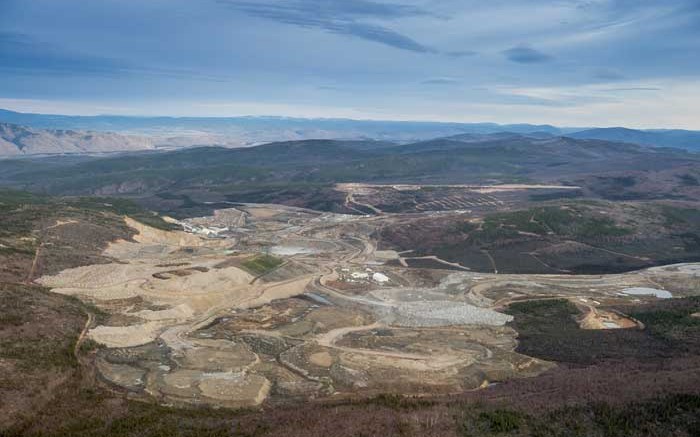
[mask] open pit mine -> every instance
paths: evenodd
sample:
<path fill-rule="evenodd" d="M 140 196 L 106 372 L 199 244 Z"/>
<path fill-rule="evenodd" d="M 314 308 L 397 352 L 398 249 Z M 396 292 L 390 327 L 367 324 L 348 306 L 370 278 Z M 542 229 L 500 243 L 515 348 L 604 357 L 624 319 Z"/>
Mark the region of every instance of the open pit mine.
<path fill-rule="evenodd" d="M 128 389 L 133 397 L 151 397 L 166 405 L 202 404 L 227 407 L 246 407 L 298 399 L 329 399 L 387 393 L 424 395 L 478 390 L 495 382 L 534 376 L 554 367 L 554 363 L 516 353 L 517 332 L 508 325 L 513 318 L 503 311 L 509 303 L 534 299 L 567 299 L 581 310 L 580 327 L 587 329 L 640 328 L 639 323 L 624 314 L 597 309 L 614 304 L 682 296 L 691 293 L 700 275 L 700 264 L 682 264 L 611 275 L 537 275 L 478 273 L 467 268 L 429 269 L 409 268 L 400 252 L 377 248 L 376 232 L 395 219 L 390 215 L 358 216 L 324 213 L 284 206 L 245 204 L 217 211 L 211 216 L 178 221 L 184 231 L 164 231 L 124 218 L 137 234 L 131 241 L 113 241 L 103 254 L 112 262 L 68 269 L 37 280 L 54 292 L 77 297 L 101 310 L 87 336 L 102 345 L 97 360 L 99 375 L 106 383 Z"/>

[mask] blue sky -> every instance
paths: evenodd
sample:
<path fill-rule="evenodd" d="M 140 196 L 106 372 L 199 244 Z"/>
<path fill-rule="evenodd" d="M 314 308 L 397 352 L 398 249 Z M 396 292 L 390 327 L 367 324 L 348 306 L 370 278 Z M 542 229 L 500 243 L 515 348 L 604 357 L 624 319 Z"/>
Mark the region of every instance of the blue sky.
<path fill-rule="evenodd" d="M 277 115 L 374 119 L 517 122 L 546 123 L 571 126 L 683 127 L 700 130 L 700 0 L 488 0 L 99 0 L 0 0 L 0 107 L 31 112 L 82 114 L 195 115 Z"/>

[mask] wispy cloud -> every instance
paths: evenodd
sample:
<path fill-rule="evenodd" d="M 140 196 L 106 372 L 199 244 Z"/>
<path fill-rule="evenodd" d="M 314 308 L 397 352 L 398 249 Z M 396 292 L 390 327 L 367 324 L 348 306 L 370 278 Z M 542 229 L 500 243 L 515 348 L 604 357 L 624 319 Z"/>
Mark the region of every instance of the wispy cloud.
<path fill-rule="evenodd" d="M 11 71 L 27 74 L 46 73 L 58 75 L 90 75 L 113 76 L 129 74 L 152 75 L 163 77 L 223 82 L 231 78 L 218 75 L 208 75 L 193 71 L 181 69 L 170 69 L 142 66 L 116 58 L 110 58 L 75 52 L 57 45 L 37 40 L 25 34 L 13 32 L 0 32 L 0 70 Z"/>
<path fill-rule="evenodd" d="M 478 54 L 478 52 L 470 50 L 458 50 L 456 51 L 450 51 L 444 52 L 444 54 L 450 57 L 457 58 L 469 57 L 474 56 Z"/>
<path fill-rule="evenodd" d="M 661 91 L 662 89 L 663 88 L 655 87 L 623 87 L 621 88 L 611 88 L 603 89 L 600 91 L 609 92 L 630 92 L 643 91 L 641 92 L 650 91 Z"/>
<path fill-rule="evenodd" d="M 612 81 L 619 81 L 627 79 L 622 73 L 616 70 L 608 68 L 602 68 L 604 69 L 599 69 L 593 73 L 593 78 L 597 80 L 607 81 L 611 82 Z"/>
<path fill-rule="evenodd" d="M 387 27 L 367 21 L 371 19 L 389 20 L 412 16 L 430 15 L 426 11 L 412 6 L 397 4 L 382 3 L 364 0 L 260 0 L 256 2 L 232 0 L 217 0 L 233 9 L 256 17 L 296 26 L 321 29 L 328 32 L 355 37 L 387 45 L 395 48 L 417 52 L 427 53 L 435 50 L 409 37 Z"/>
<path fill-rule="evenodd" d="M 96 73 L 112 73 L 123 69 L 127 66 L 118 60 L 69 52 L 51 44 L 38 41 L 24 34 L 11 32 L 0 32 L 0 69 L 11 69 L 17 71 L 44 71 L 56 73 L 69 73 L 77 71 Z"/>
<path fill-rule="evenodd" d="M 451 85 L 458 84 L 460 81 L 457 79 L 449 77 L 433 77 L 435 78 L 430 78 L 422 81 L 421 84 L 428 85 Z"/>
<path fill-rule="evenodd" d="M 560 107 L 576 107 L 584 105 L 613 102 L 617 100 L 615 96 L 598 87 L 592 86 L 583 86 L 579 87 L 524 87 L 520 88 L 514 87 L 504 87 L 493 90 L 502 96 L 510 103 L 517 103 L 526 105 Z"/>
<path fill-rule="evenodd" d="M 551 56 L 527 46 L 521 45 L 502 51 L 503 55 L 510 61 L 518 63 L 537 63 L 546 62 L 552 59 Z"/>

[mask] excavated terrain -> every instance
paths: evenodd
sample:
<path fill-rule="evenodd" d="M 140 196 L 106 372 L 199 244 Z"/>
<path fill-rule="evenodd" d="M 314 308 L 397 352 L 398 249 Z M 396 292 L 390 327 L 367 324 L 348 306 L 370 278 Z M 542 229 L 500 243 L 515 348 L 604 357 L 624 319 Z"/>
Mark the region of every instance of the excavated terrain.
<path fill-rule="evenodd" d="M 229 407 L 244 407 L 302 399 L 333 399 L 387 393 L 426 395 L 477 390 L 493 383 L 535 376 L 557 366 L 554 362 L 523 354 L 507 307 L 514 303 L 555 299 L 567 301 L 579 312 L 574 321 L 584 330 L 643 329 L 643 323 L 615 308 L 698 294 L 700 287 L 700 265 L 691 264 L 674 265 L 612 275 L 497 274 L 472 272 L 469 267 L 434 259 L 442 268 L 421 269 L 408 264 L 404 255 L 390 250 L 377 250 L 376 231 L 411 217 L 394 215 L 354 216 L 319 212 L 284 206 L 247 204 L 217 211 L 211 216 L 175 221 L 184 231 L 166 231 L 126 218 L 125 223 L 134 233 L 133 239 L 113 241 L 101 255 L 111 261 L 67 269 L 40 278 L 36 281 L 60 294 L 75 296 L 107 313 L 86 334 L 104 347 L 97 352 L 97 369 L 102 380 L 141 396 L 152 397 L 165 404 L 182 405 L 201 404 Z"/>

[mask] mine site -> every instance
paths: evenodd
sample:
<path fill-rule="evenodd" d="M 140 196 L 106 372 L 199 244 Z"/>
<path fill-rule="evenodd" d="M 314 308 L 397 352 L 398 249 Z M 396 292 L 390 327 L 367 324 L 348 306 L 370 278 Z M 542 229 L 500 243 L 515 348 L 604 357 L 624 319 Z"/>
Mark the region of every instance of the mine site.
<path fill-rule="evenodd" d="M 475 226 L 483 225 L 483 211 L 514 203 L 526 192 L 556 190 L 562 187 L 513 185 L 468 187 L 375 186 L 354 184 L 338 186 L 348 206 L 364 213 L 349 215 L 271 204 L 237 204 L 213 211 L 212 215 L 178 220 L 165 217 L 177 230 L 156 229 L 125 216 L 125 223 L 133 232 L 133 239 L 111 241 L 101 254 L 108 262 L 71 268 L 35 279 L 54 293 L 73 296 L 97 308 L 101 313 L 86 328 L 85 337 L 101 345 L 96 357 L 96 369 L 103 383 L 122 390 L 135 398 L 151 398 L 170 406 L 203 405 L 236 408 L 310 400 L 337 400 L 389 393 L 423 396 L 485 390 L 492 384 L 540 375 L 558 364 L 517 351 L 518 333 L 512 326 L 508 305 L 530 301 L 567 300 L 578 312 L 574 320 L 582 330 L 643 330 L 643 322 L 612 308 L 700 294 L 700 264 L 685 263 L 614 274 L 575 275 L 499 273 L 497 268 L 478 271 L 471 266 L 433 256 L 416 256 L 411 249 L 397 251 L 381 240 L 381 230 L 409 221 L 417 223 L 453 215 Z M 385 212 L 387 203 L 424 189 L 442 190 L 437 199 L 424 203 L 415 200 L 404 212 Z M 71 227 L 72 222 L 57 222 L 54 227 Z"/>

